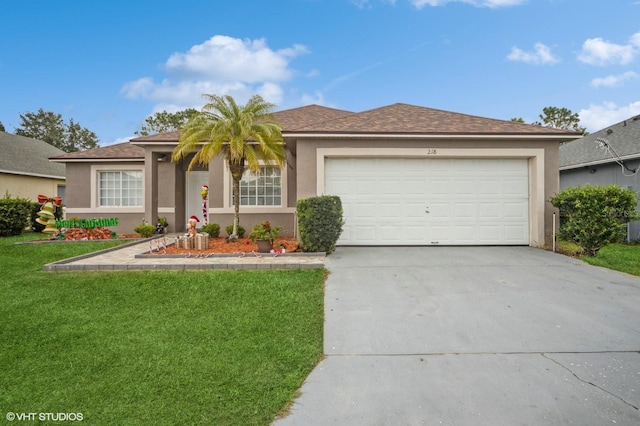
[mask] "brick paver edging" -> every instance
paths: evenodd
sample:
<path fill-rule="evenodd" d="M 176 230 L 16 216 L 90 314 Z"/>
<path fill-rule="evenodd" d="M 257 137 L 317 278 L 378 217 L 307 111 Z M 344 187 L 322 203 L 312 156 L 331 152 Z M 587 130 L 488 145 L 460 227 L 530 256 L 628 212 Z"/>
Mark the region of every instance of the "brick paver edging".
<path fill-rule="evenodd" d="M 257 258 L 300 257 L 317 256 L 326 257 L 326 252 L 297 252 L 276 254 L 272 253 L 215 253 L 207 255 L 200 255 L 195 251 L 189 255 L 181 254 L 150 254 L 144 253 L 135 255 L 135 258 L 142 259 L 177 259 L 184 258 L 182 259 L 213 258 Z"/>

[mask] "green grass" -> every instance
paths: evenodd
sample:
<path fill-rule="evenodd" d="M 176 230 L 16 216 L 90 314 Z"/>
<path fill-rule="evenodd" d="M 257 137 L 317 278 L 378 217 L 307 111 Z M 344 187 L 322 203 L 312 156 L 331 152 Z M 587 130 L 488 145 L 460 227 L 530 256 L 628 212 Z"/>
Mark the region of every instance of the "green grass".
<path fill-rule="evenodd" d="M 0 238 L 1 295 L 0 321 L 0 410 L 18 412 L 81 412 L 86 424 L 146 425 L 150 424 L 267 425 L 293 398 L 300 385 L 322 356 L 323 300 L 324 270 L 240 271 L 46 273 L 41 270 L 43 264 L 105 247 L 104 243 L 13 245 L 15 241 L 31 237 Z"/>
<path fill-rule="evenodd" d="M 624 272 L 630 274 L 640 276 L 640 245 L 614 244 L 605 247 L 599 250 L 596 256 L 592 257 L 581 257 L 581 259 L 590 264 Z"/>

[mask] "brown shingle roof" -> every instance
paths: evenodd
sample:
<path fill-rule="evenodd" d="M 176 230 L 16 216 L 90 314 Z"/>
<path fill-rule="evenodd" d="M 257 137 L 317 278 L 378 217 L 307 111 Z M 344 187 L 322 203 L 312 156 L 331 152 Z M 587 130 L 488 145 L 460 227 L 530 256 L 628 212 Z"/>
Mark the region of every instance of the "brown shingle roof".
<path fill-rule="evenodd" d="M 547 135 L 578 138 L 580 133 L 546 127 L 481 117 L 400 103 L 356 113 L 317 105 L 311 105 L 275 112 L 273 117 L 282 125 L 284 136 L 289 133 L 326 134 L 326 133 L 379 134 L 490 135 Z M 163 142 L 178 143 L 180 132 L 174 131 L 136 138 L 128 142 L 52 157 L 56 161 L 131 159 L 144 159 L 144 149 L 136 144 Z"/>
<path fill-rule="evenodd" d="M 481 117 L 417 106 L 400 103 L 353 114 L 327 122 L 313 123 L 301 128 L 296 129 L 296 133 L 369 133 L 382 134 L 387 133 L 398 134 L 402 133 L 415 134 L 541 134 L 563 135 L 572 134 L 578 137 L 577 133 L 546 127 Z"/>
<path fill-rule="evenodd" d="M 85 151 L 76 152 L 50 157 L 51 160 L 55 161 L 64 162 L 68 160 L 108 160 L 127 159 L 125 160 L 137 159 L 144 160 L 144 148 L 133 145 L 128 142 L 90 149 Z"/>
<path fill-rule="evenodd" d="M 355 115 L 357 113 L 316 105 L 309 105 L 302 107 L 280 111 L 273 114 L 276 120 L 283 127 L 283 131 L 292 131 L 312 125 L 321 125 L 321 123 L 326 123 L 330 121 Z"/>
<path fill-rule="evenodd" d="M 317 105 L 308 105 L 301 107 L 280 111 L 272 113 L 275 119 L 282 127 L 283 131 L 290 131 L 312 125 L 316 125 L 355 114 L 356 113 Z M 136 138 L 130 140 L 135 143 L 156 142 L 177 142 L 179 138 L 179 132 L 173 131 L 159 134 Z"/>

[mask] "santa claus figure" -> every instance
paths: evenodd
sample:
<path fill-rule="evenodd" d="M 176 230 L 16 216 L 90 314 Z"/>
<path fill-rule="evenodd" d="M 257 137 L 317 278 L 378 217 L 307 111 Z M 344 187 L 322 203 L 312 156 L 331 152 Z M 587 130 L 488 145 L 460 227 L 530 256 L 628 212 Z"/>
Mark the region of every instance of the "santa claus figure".
<path fill-rule="evenodd" d="M 199 220 L 197 216 L 193 215 L 189 218 L 187 225 L 187 235 L 190 236 L 195 236 L 197 233 L 196 227 L 199 222 Z"/>

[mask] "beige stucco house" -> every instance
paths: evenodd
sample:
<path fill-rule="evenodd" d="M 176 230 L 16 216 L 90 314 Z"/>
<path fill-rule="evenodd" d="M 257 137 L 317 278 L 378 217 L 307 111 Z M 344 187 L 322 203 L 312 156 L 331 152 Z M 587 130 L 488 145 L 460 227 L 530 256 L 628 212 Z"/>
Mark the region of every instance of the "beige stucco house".
<path fill-rule="evenodd" d="M 14 197 L 26 198 L 37 202 L 38 195 L 57 196 L 65 197 L 65 164 L 50 162 L 49 157 L 63 155 L 63 151 L 43 141 L 0 131 L 0 197 L 4 197 L 7 193 Z"/>
<path fill-rule="evenodd" d="M 260 175 L 246 174 L 241 183 L 241 224 L 248 230 L 256 223 L 269 220 L 291 234 L 296 232 L 296 200 L 323 194 L 339 195 L 343 203 L 345 223 L 339 245 L 551 245 L 553 207 L 547 201 L 559 188 L 559 143 L 577 138 L 577 133 L 539 126 L 485 118 L 399 103 L 358 113 L 313 105 L 276 112 L 275 117 L 282 125 L 288 163 L 282 170 L 265 163 Z M 209 185 L 208 220 L 224 227 L 232 223 L 233 211 L 230 174 L 222 158 L 215 158 L 208 166 L 186 172 L 190 158 L 175 164 L 169 160 L 180 135 L 172 132 L 133 139 L 129 142 L 81 152 L 55 156 L 51 160 L 67 164 L 67 217 L 119 217 L 119 232 L 129 232 L 144 219 L 153 224 L 158 216 L 167 216 L 171 231 L 183 231 L 188 217 L 195 214 L 202 220 L 200 188 Z"/>

